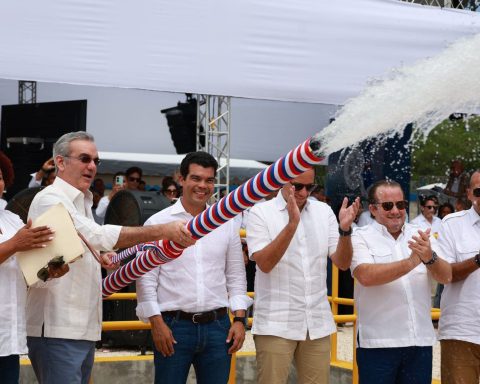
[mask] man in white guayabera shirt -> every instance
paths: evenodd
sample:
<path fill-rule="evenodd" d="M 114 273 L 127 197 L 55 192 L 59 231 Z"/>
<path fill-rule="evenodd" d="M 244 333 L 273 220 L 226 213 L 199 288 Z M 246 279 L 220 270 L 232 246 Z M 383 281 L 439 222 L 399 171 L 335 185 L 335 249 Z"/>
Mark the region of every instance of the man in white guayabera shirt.
<path fill-rule="evenodd" d="M 467 192 L 468 199 L 472 202 L 472 207 L 468 210 L 453 213 L 443 218 L 439 239 L 439 254 L 452 264 L 452 284 L 445 286 L 441 300 L 441 315 L 439 325 L 439 337 L 441 341 L 441 376 L 442 384 L 478 384 L 480 379 L 480 269 L 480 169 L 472 174 Z"/>
<path fill-rule="evenodd" d="M 308 200 L 309 193 L 315 188 L 313 170 L 308 170 L 284 186 L 274 199 L 254 206 L 251 210 L 247 227 L 247 242 L 251 259 L 257 263 L 255 282 L 255 308 L 252 332 L 254 336 L 257 360 L 257 378 L 259 384 L 286 383 L 292 361 L 295 360 L 299 383 L 329 383 L 330 336 L 336 329 L 327 297 L 326 277 L 328 256 L 342 271 L 349 268 L 352 255 L 352 248 L 350 239 L 352 223 L 359 209 L 359 197 L 349 208 L 345 197 L 339 213 L 339 224 L 330 206 L 322 202 Z"/>
<path fill-rule="evenodd" d="M 100 265 L 88 250 L 78 260 L 70 264 L 70 271 L 60 278 L 31 287 L 28 291 L 26 313 L 27 339 L 29 354 L 38 381 L 42 384 L 88 384 L 93 364 L 95 341 L 99 340 L 101 335 L 102 307 L 101 273 Z M 65 134 L 53 146 L 53 156 L 57 170 L 57 176 L 54 182 L 36 195 L 30 207 L 29 217 L 35 219 L 52 206 L 62 203 L 69 212 L 76 228 L 96 250 L 106 251 L 118 248 L 125 248 L 142 242 L 158 240 L 163 238 L 173 240 L 187 246 L 195 244 L 183 222 L 178 222 L 148 227 L 125 227 L 109 225 L 99 225 L 94 221 L 91 209 L 93 201 L 89 188 L 94 179 L 99 161 L 97 149 L 92 136 L 84 131 Z"/>
<path fill-rule="evenodd" d="M 432 347 L 436 340 L 431 318 L 431 277 L 442 283 L 448 283 L 451 278 L 451 266 L 431 250 L 429 231 L 424 232 L 417 226 L 405 223 L 407 203 L 400 185 L 393 181 L 382 180 L 374 184 L 369 191 L 369 210 L 376 220 L 368 226 L 357 228 L 352 236 L 353 256 L 351 268 L 352 274 L 357 280 L 354 296 L 358 315 L 357 356 L 360 384 L 394 384 L 398 383 L 421 384 L 430 384 L 432 376 Z"/>

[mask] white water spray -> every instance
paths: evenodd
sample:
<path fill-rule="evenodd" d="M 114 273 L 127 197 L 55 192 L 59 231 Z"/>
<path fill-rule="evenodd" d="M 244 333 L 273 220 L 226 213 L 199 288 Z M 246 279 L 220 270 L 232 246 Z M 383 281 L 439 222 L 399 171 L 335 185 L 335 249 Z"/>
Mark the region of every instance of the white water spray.
<path fill-rule="evenodd" d="M 366 139 L 401 131 L 409 123 L 414 122 L 416 129 L 421 129 L 426 135 L 453 112 L 476 113 L 480 112 L 480 34 L 470 38 L 460 40 L 435 57 L 423 60 L 412 66 L 394 70 L 387 79 L 373 84 L 357 97 L 348 101 L 337 116 L 335 121 L 316 135 L 314 139 L 320 141 L 322 155 L 327 155 Z"/>

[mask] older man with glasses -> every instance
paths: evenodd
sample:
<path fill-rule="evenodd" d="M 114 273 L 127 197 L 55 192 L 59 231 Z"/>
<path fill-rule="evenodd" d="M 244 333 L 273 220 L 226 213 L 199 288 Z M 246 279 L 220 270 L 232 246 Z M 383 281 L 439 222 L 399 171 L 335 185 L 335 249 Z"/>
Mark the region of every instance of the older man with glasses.
<path fill-rule="evenodd" d="M 30 288 L 28 292 L 26 312 L 27 340 L 31 362 L 37 378 L 40 384 L 88 384 L 93 365 L 95 341 L 99 340 L 101 333 L 102 311 L 101 277 L 100 266 L 92 252 L 86 251 L 79 259 L 69 265 L 71 270 L 64 276 L 54 281 L 47 281 Z M 57 176 L 53 184 L 44 189 L 36 195 L 30 207 L 29 218 L 35 219 L 51 207 L 60 203 L 69 211 L 76 228 L 92 246 L 92 250 L 106 251 L 119 248 L 124 248 L 143 242 L 161 239 L 170 239 L 187 246 L 194 244 L 190 234 L 185 228 L 184 223 L 180 221 L 146 227 L 125 227 L 110 225 L 99 225 L 94 221 L 91 209 L 93 201 L 89 188 L 95 177 L 99 161 L 97 149 L 92 136 L 85 132 L 71 132 L 60 137 L 53 147 L 53 156 L 57 170 Z M 110 259 L 103 255 L 103 266 L 112 267 Z"/>
<path fill-rule="evenodd" d="M 445 286 L 441 300 L 441 316 L 439 324 L 439 337 L 441 341 L 441 376 L 442 384 L 478 384 L 480 379 L 480 250 L 480 169 L 472 174 L 467 192 L 468 198 L 472 203 L 472 207 L 468 210 L 453 213 L 443 218 L 439 241 L 439 254 L 452 264 L 452 284 Z"/>
<path fill-rule="evenodd" d="M 430 276 L 443 283 L 448 283 L 451 278 L 451 266 L 431 250 L 429 231 L 423 232 L 417 226 L 405 223 L 407 203 L 400 185 L 393 181 L 382 180 L 374 184 L 369 191 L 369 211 L 376 220 L 368 226 L 357 228 L 352 237 L 353 255 L 351 268 L 352 274 L 357 280 L 355 287 L 355 300 L 358 316 L 357 325 L 357 360 L 361 384 L 394 384 L 398 383 L 421 384 L 430 384 L 432 376 L 432 347 L 436 340 L 435 334 L 431 319 Z"/>

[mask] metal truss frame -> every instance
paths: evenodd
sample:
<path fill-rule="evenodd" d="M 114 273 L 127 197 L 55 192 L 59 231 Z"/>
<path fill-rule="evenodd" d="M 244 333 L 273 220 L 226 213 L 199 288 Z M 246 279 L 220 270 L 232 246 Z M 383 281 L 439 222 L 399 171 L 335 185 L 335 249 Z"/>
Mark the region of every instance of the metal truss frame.
<path fill-rule="evenodd" d="M 36 81 L 19 81 L 18 84 L 18 103 L 21 104 L 33 104 L 37 102 L 37 85 Z"/>
<path fill-rule="evenodd" d="M 197 95 L 197 150 L 201 150 L 209 153 L 216 159 L 219 165 L 216 177 L 216 187 L 215 192 L 212 198 L 216 201 L 220 200 L 222 189 L 229 193 L 230 167 L 230 138 L 231 116 L 231 97 L 226 96 L 204 95 Z"/>

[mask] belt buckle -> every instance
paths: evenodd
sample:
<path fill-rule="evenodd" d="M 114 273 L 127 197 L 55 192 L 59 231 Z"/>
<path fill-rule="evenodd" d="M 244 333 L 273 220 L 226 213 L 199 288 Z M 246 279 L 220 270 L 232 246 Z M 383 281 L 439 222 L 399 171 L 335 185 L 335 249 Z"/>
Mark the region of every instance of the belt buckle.
<path fill-rule="evenodd" d="M 200 315 L 201 317 L 203 313 L 194 313 L 192 316 L 192 321 L 194 324 L 198 324 L 200 322 L 196 321 L 196 316 L 200 317 Z"/>

